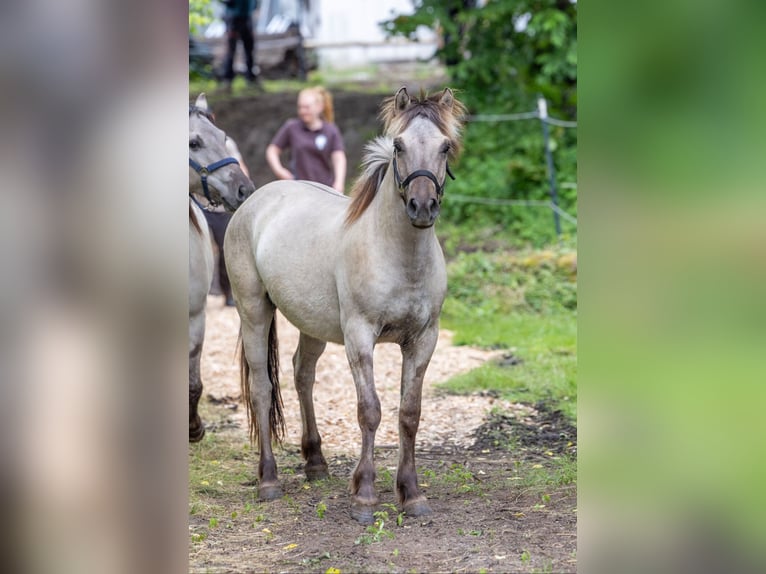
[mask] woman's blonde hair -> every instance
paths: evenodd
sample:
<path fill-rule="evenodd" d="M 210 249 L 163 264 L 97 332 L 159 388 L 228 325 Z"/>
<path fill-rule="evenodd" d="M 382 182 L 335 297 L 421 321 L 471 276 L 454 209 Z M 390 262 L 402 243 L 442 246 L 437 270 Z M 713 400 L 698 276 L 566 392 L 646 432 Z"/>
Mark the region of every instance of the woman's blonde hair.
<path fill-rule="evenodd" d="M 334 116 L 333 99 L 331 93 L 322 86 L 315 86 L 301 90 L 299 96 L 305 94 L 312 94 L 316 96 L 322 104 L 322 109 L 321 114 L 322 119 L 328 122 L 334 122 Z"/>

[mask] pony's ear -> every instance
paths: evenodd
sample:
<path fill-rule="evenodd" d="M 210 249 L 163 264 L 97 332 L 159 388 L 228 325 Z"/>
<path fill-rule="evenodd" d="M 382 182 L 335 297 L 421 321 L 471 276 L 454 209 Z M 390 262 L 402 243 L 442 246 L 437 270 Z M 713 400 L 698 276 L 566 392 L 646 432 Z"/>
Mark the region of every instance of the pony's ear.
<path fill-rule="evenodd" d="M 395 96 L 395 108 L 397 112 L 403 112 L 410 103 L 410 98 L 407 92 L 406 87 L 401 87 L 397 92 Z"/>
<path fill-rule="evenodd" d="M 454 102 L 454 96 L 452 90 L 449 88 L 445 88 L 439 100 L 439 104 L 451 110 L 453 106 Z"/>
<path fill-rule="evenodd" d="M 208 111 L 208 105 L 205 93 L 200 93 L 195 102 L 195 106 L 205 111 Z"/>

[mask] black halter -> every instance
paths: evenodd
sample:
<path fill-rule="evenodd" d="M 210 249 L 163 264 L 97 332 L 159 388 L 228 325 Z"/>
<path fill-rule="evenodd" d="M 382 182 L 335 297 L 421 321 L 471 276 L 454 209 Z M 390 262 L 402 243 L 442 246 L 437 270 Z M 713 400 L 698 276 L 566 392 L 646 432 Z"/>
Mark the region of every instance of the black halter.
<path fill-rule="evenodd" d="M 446 183 L 446 178 L 442 184 L 439 183 L 435 175 L 431 171 L 423 169 L 411 172 L 404 180 L 402 180 L 398 169 L 396 152 L 394 153 L 393 162 L 394 175 L 396 183 L 401 192 L 404 192 L 409 184 L 417 177 L 425 177 L 431 180 L 434 184 L 439 201 L 441 202 L 441 198 L 444 192 L 444 187 Z M 446 172 L 451 179 L 455 180 L 455 176 L 451 172 L 448 162 L 446 165 Z"/>
<path fill-rule="evenodd" d="M 218 204 L 211 198 L 207 182 L 207 176 L 218 169 L 230 164 L 239 164 L 238 160 L 233 157 L 226 157 L 211 164 L 204 167 L 190 157 L 189 160 L 189 165 L 200 175 L 201 179 L 204 196 L 213 205 Z"/>

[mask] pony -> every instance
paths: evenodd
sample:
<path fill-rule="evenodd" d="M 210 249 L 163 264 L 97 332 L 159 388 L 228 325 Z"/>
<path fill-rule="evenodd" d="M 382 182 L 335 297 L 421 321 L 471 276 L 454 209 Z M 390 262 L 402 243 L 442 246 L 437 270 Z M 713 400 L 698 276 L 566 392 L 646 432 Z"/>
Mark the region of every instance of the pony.
<path fill-rule="evenodd" d="M 276 308 L 300 331 L 299 345 L 292 358 L 302 420 L 301 454 L 305 460 L 304 472 L 309 481 L 329 476 L 314 413 L 313 392 L 316 364 L 328 341 L 344 345 L 357 393 L 357 413 L 362 439 L 361 453 L 350 482 L 351 514 L 359 523 L 370 524 L 379 501 L 375 488 L 374 440 L 382 414 L 373 376 L 373 349 L 379 341 L 399 344 L 403 358 L 399 415 L 399 453 L 396 483 L 398 499 L 406 515 L 419 516 L 432 512 L 425 497 L 418 488 L 414 455 L 415 440 L 420 420 L 422 387 L 425 373 L 437 342 L 439 317 L 447 286 L 444 257 L 433 227 L 440 210 L 447 175 L 453 176 L 447 163 L 460 152 L 463 106 L 448 87 L 437 95 L 411 98 L 404 86 L 380 106 L 385 132 L 367 145 L 363 170 L 352 191 L 353 201 L 325 185 L 304 181 L 277 180 L 260 188 L 233 214 L 224 242 L 232 290 L 241 321 L 240 356 L 242 397 L 247 409 L 251 441 L 259 443 L 258 496 L 265 501 L 282 496 L 271 440 L 283 439 L 285 427 L 281 399 L 275 313 Z"/>
<path fill-rule="evenodd" d="M 201 93 L 189 110 L 189 163 L 190 167 L 189 192 L 189 442 L 201 441 L 206 431 L 198 413 L 198 404 L 203 388 L 200 370 L 200 363 L 205 331 L 205 311 L 206 301 L 213 277 L 213 254 L 210 231 L 202 210 L 200 200 L 211 207 L 222 203 L 227 209 L 234 211 L 254 190 L 254 185 L 243 173 L 237 160 L 229 155 L 225 144 L 227 135 L 213 124 L 205 95 Z"/>

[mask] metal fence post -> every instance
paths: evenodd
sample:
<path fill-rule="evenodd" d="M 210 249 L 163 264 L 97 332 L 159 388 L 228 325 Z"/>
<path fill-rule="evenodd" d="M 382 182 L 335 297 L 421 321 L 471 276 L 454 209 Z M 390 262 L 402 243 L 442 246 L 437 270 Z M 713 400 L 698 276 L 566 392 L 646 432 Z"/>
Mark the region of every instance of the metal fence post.
<path fill-rule="evenodd" d="M 553 161 L 552 153 L 550 148 L 549 133 L 547 121 L 548 116 L 547 109 L 547 101 L 540 95 L 537 100 L 539 117 L 542 125 L 547 166 L 550 188 L 550 194 L 552 203 L 555 207 L 553 210 L 555 227 L 557 236 L 560 240 L 561 232 L 561 228 L 559 214 L 556 208 L 558 208 L 558 201 L 556 184 L 555 169 Z"/>

